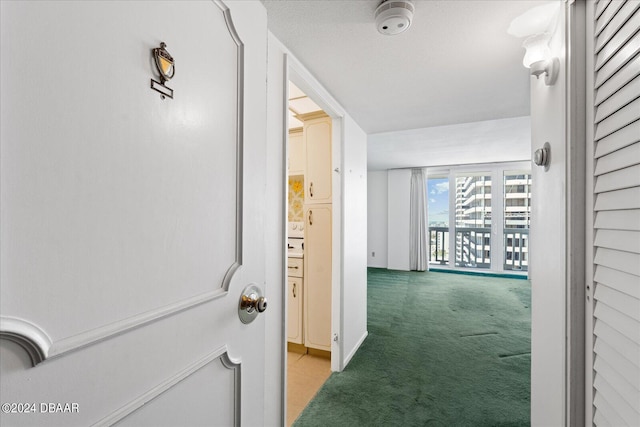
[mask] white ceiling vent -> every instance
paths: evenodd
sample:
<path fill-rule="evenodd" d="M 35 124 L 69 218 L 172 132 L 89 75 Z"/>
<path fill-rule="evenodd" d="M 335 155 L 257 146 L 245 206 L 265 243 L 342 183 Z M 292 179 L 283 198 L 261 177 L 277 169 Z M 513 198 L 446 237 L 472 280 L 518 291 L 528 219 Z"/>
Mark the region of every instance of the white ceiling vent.
<path fill-rule="evenodd" d="M 410 27 L 415 9 L 413 4 L 407 0 L 386 0 L 378 6 L 375 12 L 375 16 L 376 26 L 379 32 L 385 35 L 395 35 L 403 32 Z"/>

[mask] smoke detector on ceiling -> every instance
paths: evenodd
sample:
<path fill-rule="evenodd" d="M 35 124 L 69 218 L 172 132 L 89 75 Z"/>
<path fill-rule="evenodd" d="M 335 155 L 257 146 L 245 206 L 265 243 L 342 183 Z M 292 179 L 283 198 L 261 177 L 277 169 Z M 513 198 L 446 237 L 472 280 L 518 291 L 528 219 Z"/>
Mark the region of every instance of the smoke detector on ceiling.
<path fill-rule="evenodd" d="M 415 9 L 413 4 L 407 0 L 385 0 L 376 8 L 375 15 L 376 26 L 379 32 L 385 35 L 394 35 L 402 33 L 410 27 Z"/>

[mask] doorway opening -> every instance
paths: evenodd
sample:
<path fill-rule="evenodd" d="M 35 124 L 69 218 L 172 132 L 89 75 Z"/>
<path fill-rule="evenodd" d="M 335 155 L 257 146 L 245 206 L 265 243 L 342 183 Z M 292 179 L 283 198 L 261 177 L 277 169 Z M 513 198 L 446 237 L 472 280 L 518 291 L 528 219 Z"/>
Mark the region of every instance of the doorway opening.
<path fill-rule="evenodd" d="M 332 118 L 293 82 L 288 81 L 287 176 L 287 246 L 286 317 L 287 375 L 286 393 L 287 397 L 287 425 L 291 425 L 331 374 L 332 352 L 332 288 L 335 266 L 332 257 L 333 238 L 332 143 Z"/>

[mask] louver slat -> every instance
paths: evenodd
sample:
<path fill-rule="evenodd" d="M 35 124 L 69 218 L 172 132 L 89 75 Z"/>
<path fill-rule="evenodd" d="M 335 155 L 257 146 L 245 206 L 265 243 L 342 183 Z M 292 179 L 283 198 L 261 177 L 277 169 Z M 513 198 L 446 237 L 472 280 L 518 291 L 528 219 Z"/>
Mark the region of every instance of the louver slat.
<path fill-rule="evenodd" d="M 619 210 L 615 211 L 608 211 L 598 212 L 595 219 L 595 229 L 612 229 L 623 230 L 640 231 L 640 210 Z"/>
<path fill-rule="evenodd" d="M 594 365 L 595 368 L 602 377 L 610 384 L 616 384 L 616 388 L 620 389 L 620 395 L 628 404 L 632 405 L 636 402 L 640 401 L 640 391 L 638 387 L 638 379 L 625 377 L 621 376 L 615 369 L 605 362 L 602 358 L 596 357 Z"/>
<path fill-rule="evenodd" d="M 595 259 L 594 259 L 597 265 L 601 265 L 640 277 L 640 256 L 637 254 L 633 254 L 628 252 L 624 252 L 598 247 L 596 250 Z"/>
<path fill-rule="evenodd" d="M 640 414 L 626 401 L 618 390 L 620 388 L 619 384 L 612 385 L 604 379 L 602 375 L 596 374 L 594 382 L 594 388 L 604 395 L 608 397 L 607 401 L 608 401 L 616 412 L 625 423 L 621 425 L 632 426 L 636 426 L 640 425 Z"/>
<path fill-rule="evenodd" d="M 635 121 L 640 119 L 640 99 L 635 99 L 634 101 L 628 104 L 614 114 L 599 122 L 596 131 L 596 140 L 613 133 L 621 129 Z"/>
<path fill-rule="evenodd" d="M 611 0 L 600 0 L 597 4 L 595 13 L 595 17 L 596 19 L 600 17 L 604 11 L 611 2 Z"/>
<path fill-rule="evenodd" d="M 640 299 L 640 287 L 637 285 L 640 278 L 637 276 L 617 270 L 606 267 L 603 265 L 598 265 L 595 272 L 594 279 L 598 283 L 619 291 L 637 299 Z"/>
<path fill-rule="evenodd" d="M 607 26 L 603 30 L 599 36 L 595 49 L 597 53 L 607 44 L 611 45 L 611 49 L 620 48 L 637 30 L 637 21 L 640 17 L 635 13 L 640 7 L 640 2 L 631 1 L 626 3 L 619 11 Z M 596 63 L 596 69 L 600 68 L 602 64 Z M 605 63 L 607 59 L 603 58 Z"/>
<path fill-rule="evenodd" d="M 620 374 L 624 377 L 634 378 L 640 375 L 640 369 L 637 364 L 630 361 L 622 355 L 608 343 L 599 337 L 597 336 L 594 351 L 597 356 L 601 357 Z"/>
<path fill-rule="evenodd" d="M 639 75 L 640 75 L 640 55 L 637 55 L 632 59 L 598 88 L 595 98 L 595 106 L 599 106 L 604 101 L 617 92 L 629 82 Z"/>
<path fill-rule="evenodd" d="M 596 181 L 595 190 L 598 193 L 602 192 L 613 191 L 617 189 L 640 186 L 640 163 L 632 166 L 614 171 L 598 176 Z"/>
<path fill-rule="evenodd" d="M 597 160 L 595 171 L 596 176 L 602 175 L 609 172 L 621 169 L 638 164 L 640 161 L 640 143 L 635 143 L 620 150 L 615 151 L 602 157 Z"/>
<path fill-rule="evenodd" d="M 601 391 L 596 391 L 594 399 L 594 405 L 598 410 L 594 416 L 594 421 L 596 425 L 600 426 L 623 427 L 627 425 L 623 419 L 619 416 L 615 410 L 602 395 Z"/>
<path fill-rule="evenodd" d="M 640 323 L 636 320 L 624 315 L 621 313 L 609 307 L 603 303 L 597 302 L 594 312 L 596 318 L 596 322 L 602 321 L 617 331 L 622 335 L 636 344 L 640 344 L 640 338 L 639 334 L 640 328 Z M 606 336 L 602 336 L 603 340 L 613 343 L 615 342 Z M 614 367 L 619 365 L 613 364 Z"/>
<path fill-rule="evenodd" d="M 628 104 L 640 97 L 640 75 L 630 81 L 624 91 L 618 91 L 601 104 L 598 108 L 595 120 L 598 123 L 610 116 Z"/>
<path fill-rule="evenodd" d="M 617 348 L 622 356 L 633 362 L 640 363 L 640 344 L 637 343 L 621 334 L 614 328 L 601 320 L 597 320 L 594 329 L 594 334 L 604 340 L 608 339 L 610 343 L 610 346 Z M 640 377 L 638 378 L 626 377 L 631 379 L 632 383 L 640 390 Z"/>
<path fill-rule="evenodd" d="M 631 209 L 640 209 L 640 188 L 634 187 L 630 188 L 602 193 L 596 196 L 596 201 L 595 208 L 597 211 L 606 210 Z"/>
<path fill-rule="evenodd" d="M 609 4 L 598 19 L 595 30 L 598 37 L 604 29 L 612 20 L 615 16 L 618 11 L 624 6 L 625 0 L 612 0 Z"/>
<path fill-rule="evenodd" d="M 619 50 L 617 50 L 615 54 L 599 69 L 596 76 L 596 88 L 599 88 L 603 84 L 617 72 L 640 52 L 640 38 L 637 33 Z M 601 55 L 605 52 L 605 48 L 600 54 Z"/>
<path fill-rule="evenodd" d="M 597 159 L 612 152 L 631 145 L 636 142 L 640 141 L 640 120 L 638 120 L 621 129 L 615 133 L 599 140 L 595 152 L 595 158 Z M 640 68 L 640 62 L 638 64 Z"/>
<path fill-rule="evenodd" d="M 631 298 L 627 295 L 609 287 L 605 286 L 597 286 L 595 298 L 599 303 L 603 303 L 615 310 L 631 318 L 633 318 L 640 310 L 640 300 L 635 298 Z M 639 335 L 640 337 L 640 330 Z"/>
<path fill-rule="evenodd" d="M 596 233 L 595 244 L 599 247 L 634 253 L 635 254 L 640 254 L 640 233 L 631 231 L 609 230 L 598 230 Z M 640 312 L 640 305 L 639 307 L 638 306 Z"/>

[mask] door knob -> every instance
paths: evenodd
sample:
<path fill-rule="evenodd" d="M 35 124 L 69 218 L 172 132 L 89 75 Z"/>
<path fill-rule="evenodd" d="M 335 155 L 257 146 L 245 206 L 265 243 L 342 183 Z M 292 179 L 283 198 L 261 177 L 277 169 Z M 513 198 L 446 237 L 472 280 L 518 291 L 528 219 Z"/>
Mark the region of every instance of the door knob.
<path fill-rule="evenodd" d="M 238 311 L 240 319 L 243 323 L 247 324 L 252 322 L 256 318 L 258 314 L 264 312 L 267 307 L 267 299 L 262 294 L 262 292 L 258 286 L 251 284 L 244 289 L 241 296 Z"/>

